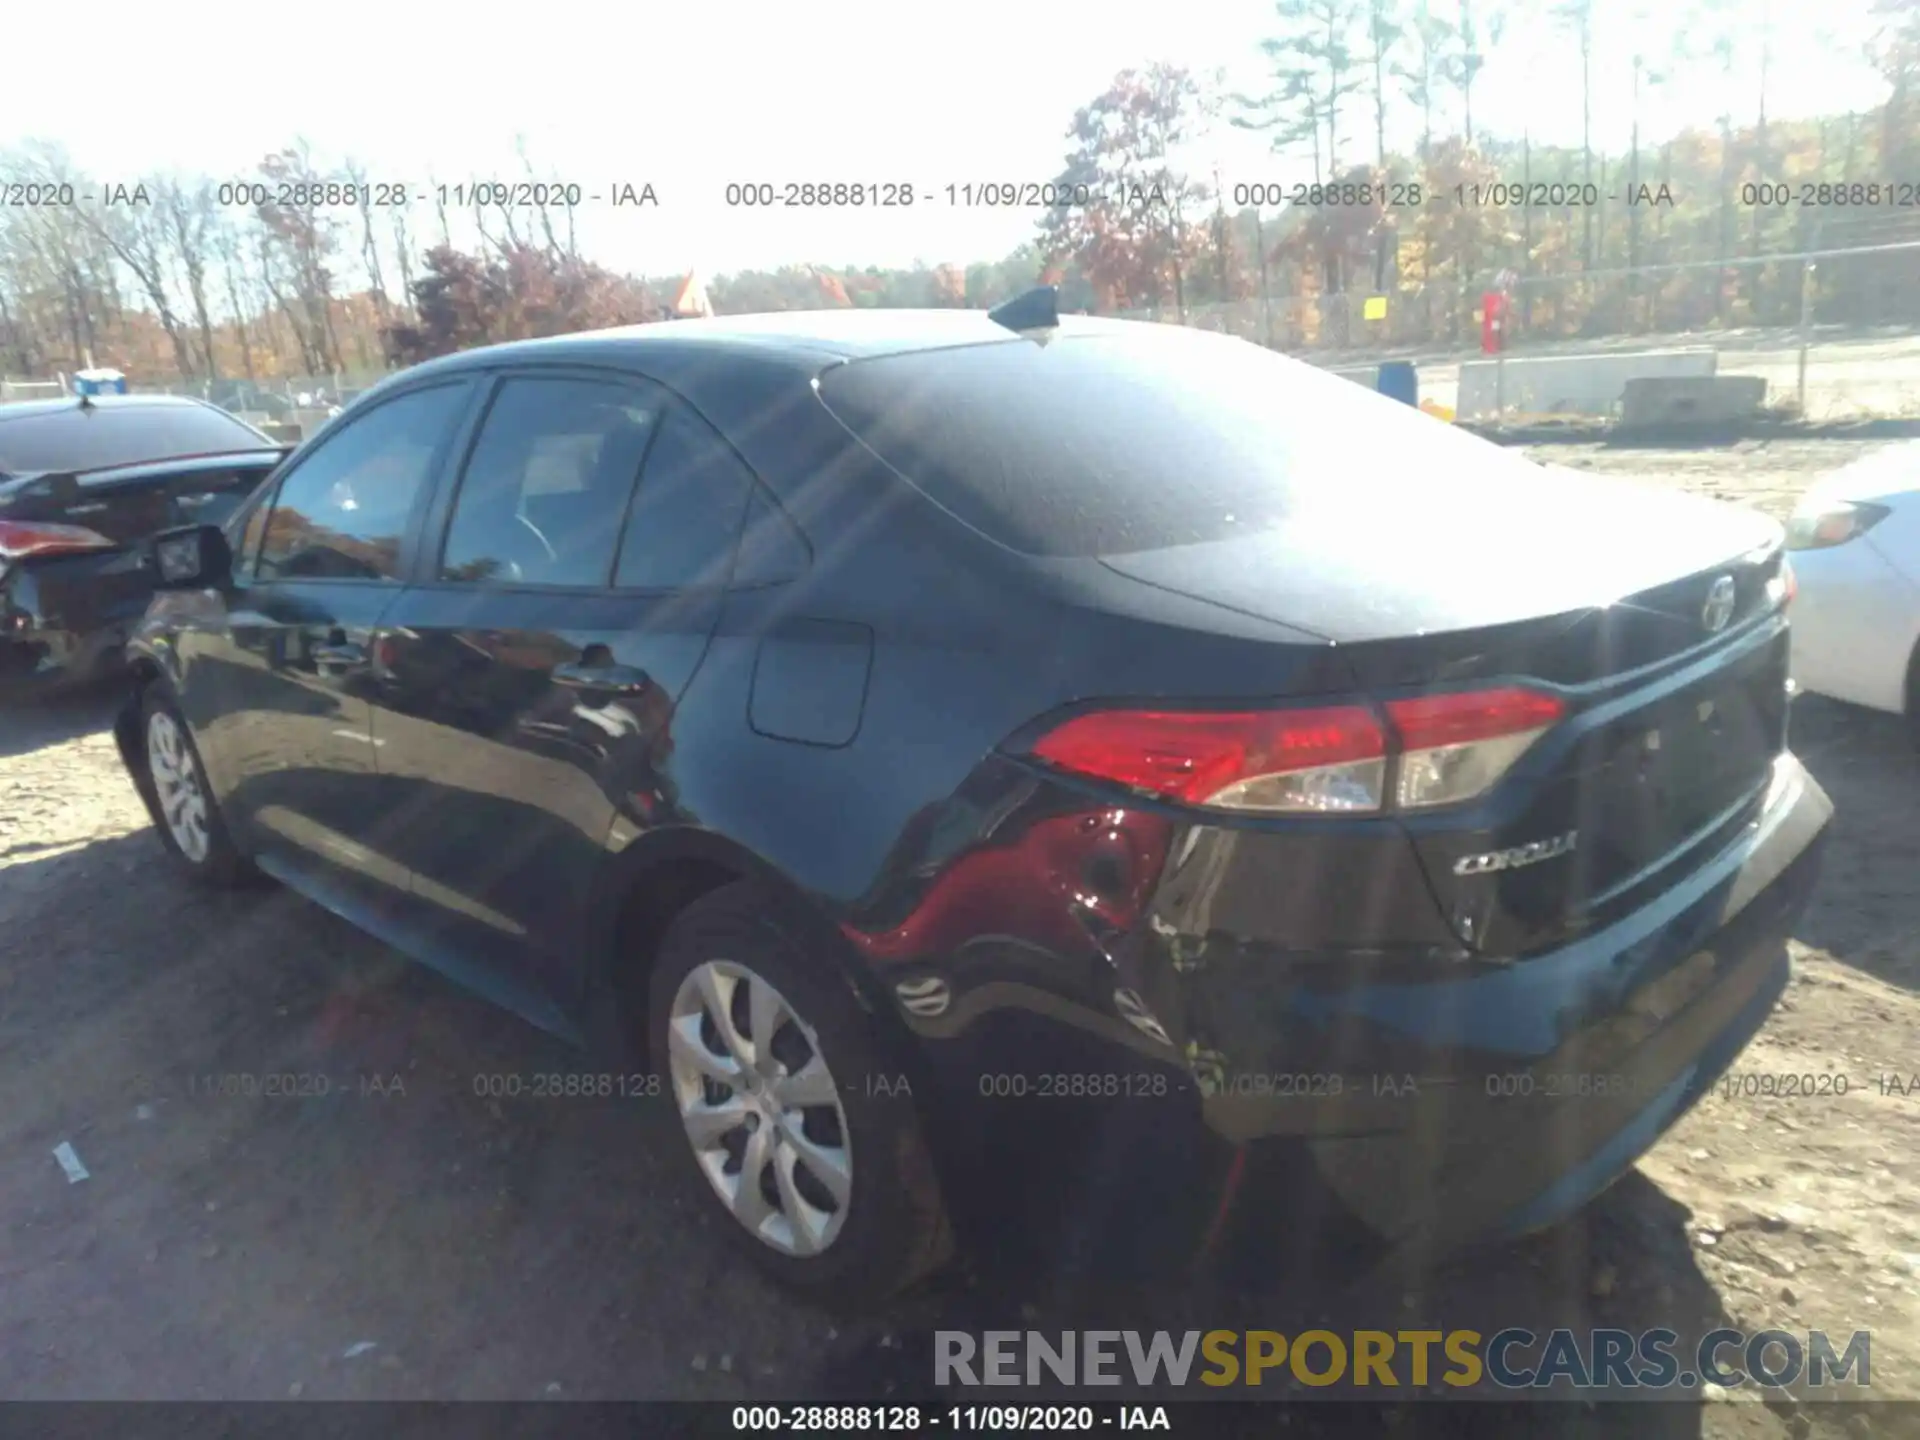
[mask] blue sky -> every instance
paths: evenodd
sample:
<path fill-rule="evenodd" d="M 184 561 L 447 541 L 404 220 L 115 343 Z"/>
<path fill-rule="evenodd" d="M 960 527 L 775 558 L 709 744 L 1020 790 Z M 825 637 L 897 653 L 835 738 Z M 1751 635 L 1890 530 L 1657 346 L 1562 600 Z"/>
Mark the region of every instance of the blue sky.
<path fill-rule="evenodd" d="M 655 185 L 659 209 L 584 208 L 576 218 L 582 249 L 612 267 L 657 275 L 698 267 L 707 273 L 807 261 L 829 265 L 994 259 L 1032 232 L 1029 213 L 917 205 L 909 211 L 740 212 L 722 202 L 728 180 L 909 180 L 925 191 L 968 181 L 1045 181 L 1058 171 L 1072 114 L 1126 67 L 1161 58 L 1256 86 L 1271 0 L 1215 0 L 1137 8 L 1085 0 L 980 0 L 942 6 L 826 0 L 805 6 L 704 0 L 680 8 L 677 27 L 667 7 L 578 0 L 545 6 L 248 3 L 178 0 L 161 7 L 97 0 L 79 7 L 16 4 L 0 30 L 5 69 L 0 148 L 30 137 L 60 141 L 78 164 L 107 180 L 172 168 L 250 179 L 263 151 L 302 135 L 323 160 L 358 156 L 376 181 L 519 179 L 518 136 L 545 174 L 596 190 L 621 180 Z M 1885 89 L 1860 58 L 1866 0 L 1777 3 L 1769 109 L 1775 118 L 1877 103 Z M 1475 91 L 1477 128 L 1565 143 L 1580 136 L 1578 56 L 1566 37 L 1538 23 L 1511 28 Z M 1664 51 L 1681 11 L 1671 4 L 1600 0 L 1595 123 L 1600 144 L 1624 148 L 1631 53 Z M 1704 60 L 1651 94 L 1642 133 L 1656 137 L 1688 123 L 1707 125 L 1725 108 L 1750 121 L 1758 75 L 1751 54 L 1742 57 L 1729 103 L 1717 64 Z M 1233 181 L 1310 179 L 1311 160 L 1270 157 L 1261 138 L 1224 128 L 1193 157 Z M 1343 124 L 1343 156 L 1357 160 L 1370 145 L 1371 124 L 1358 103 Z"/>

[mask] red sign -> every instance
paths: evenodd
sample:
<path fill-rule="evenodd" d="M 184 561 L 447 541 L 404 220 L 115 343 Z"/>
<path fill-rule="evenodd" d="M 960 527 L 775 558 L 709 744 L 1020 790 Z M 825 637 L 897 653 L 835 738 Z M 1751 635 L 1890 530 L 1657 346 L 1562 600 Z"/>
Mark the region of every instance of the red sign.
<path fill-rule="evenodd" d="M 1507 311 L 1507 301 L 1504 295 L 1496 291 L 1483 292 L 1482 301 L 1482 339 L 1483 353 L 1492 354 L 1501 350 L 1504 346 Z"/>

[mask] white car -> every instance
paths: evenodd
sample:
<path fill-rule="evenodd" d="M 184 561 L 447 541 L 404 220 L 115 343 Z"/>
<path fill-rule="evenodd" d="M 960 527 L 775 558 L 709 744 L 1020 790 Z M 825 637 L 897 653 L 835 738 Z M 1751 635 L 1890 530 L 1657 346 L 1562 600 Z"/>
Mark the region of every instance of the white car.
<path fill-rule="evenodd" d="M 1910 717 L 1920 738 L 1920 442 L 1906 442 L 1879 449 L 1814 484 L 1802 498 L 1788 524 L 1788 545 L 1799 591 L 1792 603 L 1792 673 L 1801 688 L 1835 699 Z"/>

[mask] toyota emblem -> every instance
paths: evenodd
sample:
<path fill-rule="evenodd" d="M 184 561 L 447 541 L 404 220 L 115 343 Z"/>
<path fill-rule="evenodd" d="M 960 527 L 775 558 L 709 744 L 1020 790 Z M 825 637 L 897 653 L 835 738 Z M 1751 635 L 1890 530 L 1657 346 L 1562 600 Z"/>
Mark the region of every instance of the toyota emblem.
<path fill-rule="evenodd" d="M 1723 575 L 1715 580 L 1709 588 L 1701 612 L 1701 621 L 1704 628 L 1709 634 L 1717 633 L 1726 628 L 1733 616 L 1736 606 L 1736 587 L 1733 577 Z"/>

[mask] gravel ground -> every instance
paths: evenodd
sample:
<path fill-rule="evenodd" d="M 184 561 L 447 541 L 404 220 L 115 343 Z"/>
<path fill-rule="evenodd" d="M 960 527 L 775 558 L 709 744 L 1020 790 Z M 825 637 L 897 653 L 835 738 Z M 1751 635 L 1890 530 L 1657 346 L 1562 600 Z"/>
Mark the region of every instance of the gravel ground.
<path fill-rule="evenodd" d="M 682 1207 L 651 1166 L 659 1117 L 612 1102 L 494 1102 L 475 1094 L 474 1076 L 574 1069 L 570 1053 L 285 892 L 198 896 L 173 882 L 105 731 L 106 699 L 0 712 L 0 1396 L 11 1398 L 783 1398 L 904 1394 L 924 1388 L 932 1327 L 1297 1328 L 1315 1315 L 1342 1326 L 1588 1326 L 1872 1329 L 1875 1393 L 1920 1400 L 1920 1046 L 1919 762 L 1898 721 L 1808 700 L 1796 710 L 1796 744 L 1839 806 L 1825 878 L 1795 944 L 1796 980 L 1738 1072 L 1846 1075 L 1848 1093 L 1790 1100 L 1716 1093 L 1580 1220 L 1387 1294 L 1305 1292 L 1281 1274 L 1135 1284 L 975 1272 L 864 1320 L 837 1320 L 784 1298 L 736 1260 L 709 1216 Z M 1690 451 L 1555 447 L 1538 458 L 1681 485 L 1781 512 L 1807 480 L 1865 448 L 1829 441 Z M 1693 1403 L 1589 1417 L 1584 1433 L 1769 1436 L 1906 1434 L 1920 1406 L 1843 1415 L 1822 1403 Z M 223 1097 L 205 1076 L 326 1075 L 330 1093 L 303 1098 Z M 1349 1406 L 1293 1409 L 1290 1433 L 1345 1433 Z M 1539 1410 L 1514 1406 L 1471 1433 L 1534 1433 Z M 92 1176 L 70 1186 L 49 1152 L 69 1141 Z M 1916 1087 L 1911 1097 L 1881 1092 L 1886 1075 Z"/>

